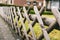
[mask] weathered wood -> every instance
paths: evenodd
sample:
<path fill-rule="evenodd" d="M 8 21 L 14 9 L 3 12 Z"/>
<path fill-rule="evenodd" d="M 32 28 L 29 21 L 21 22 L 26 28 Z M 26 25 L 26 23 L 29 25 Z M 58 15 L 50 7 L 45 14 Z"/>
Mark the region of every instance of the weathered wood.
<path fill-rule="evenodd" d="M 15 13 L 14 15 L 13 11 L 11 6 L 11 17 L 12 25 L 12 29 L 16 30 L 15 29 L 15 28 L 14 25 L 15 27 L 13 19 L 15 18 Z"/>
<path fill-rule="evenodd" d="M 34 6 L 34 10 L 37 17 L 37 19 L 42 29 L 42 31 L 46 40 L 50 40 L 50 39 L 46 30 L 45 30 L 43 22 L 40 15 L 39 16 L 39 12 L 36 6 Z"/>
<path fill-rule="evenodd" d="M 23 16 L 24 20 L 23 22 L 25 23 L 26 19 L 25 14 L 20 14 Z M 29 7 L 27 11 L 27 12 L 29 16 L 30 7 Z M 22 28 L 22 24 L 20 29 L 21 31 Z"/>
<path fill-rule="evenodd" d="M 14 25 L 16 33 L 18 33 L 17 26 L 18 19 L 17 21 L 17 19 L 18 18 L 16 13 L 16 11 L 15 7 L 11 7 L 13 8 L 13 12 L 15 15 L 14 14 L 15 17 L 12 19 L 15 19 L 16 16 L 17 18 L 16 18 L 16 23 L 15 21 Z M 13 21 L 14 21 L 14 20 L 13 20 Z"/>
<path fill-rule="evenodd" d="M 53 21 L 54 23 L 55 19 L 51 18 L 42 17 L 42 18 L 44 25 L 49 26 Z"/>
<path fill-rule="evenodd" d="M 20 20 L 23 27 L 25 36 L 26 36 L 26 40 L 29 40 L 28 35 L 26 31 L 25 24 L 24 25 L 23 20 L 20 12 L 19 7 L 17 7 L 18 11 L 18 13 L 20 16 Z"/>
<path fill-rule="evenodd" d="M 40 14 L 41 15 L 42 15 L 45 7 L 43 6 L 42 6 L 39 12 Z"/>
<path fill-rule="evenodd" d="M 58 26 L 59 27 L 58 23 L 55 21 L 48 26 L 50 27 L 46 29 L 49 34 L 54 28 Z M 42 33 L 39 38 L 38 39 L 38 40 L 42 40 L 44 37 L 44 35 Z"/>
<path fill-rule="evenodd" d="M 31 25 L 32 25 L 33 28 L 35 24 L 36 24 L 37 20 L 37 19 L 33 21 Z M 28 29 L 27 34 L 29 34 L 30 30 L 31 29 Z"/>
<path fill-rule="evenodd" d="M 42 17 L 42 18 L 44 25 L 48 26 L 53 22 L 56 20 L 51 18 L 51 19 L 45 17 Z M 32 21 L 32 27 L 34 27 L 34 25 L 38 22 L 36 18 L 33 23 Z M 29 35 L 30 30 L 29 28 L 27 32 Z"/>
<path fill-rule="evenodd" d="M 34 15 L 33 17 L 30 13 L 29 15 L 30 8 L 30 5 L 27 11 L 27 12 L 29 16 L 29 19 L 33 21 L 34 19 L 35 21 L 31 24 L 33 25 L 32 26 L 37 22 L 34 22 L 37 20 L 35 20 L 36 16 Z M 41 9 L 41 11 L 39 11 L 40 15 L 42 15 L 44 9 L 44 5 Z M 24 24 L 26 20 L 25 15 L 26 14 L 22 14 L 25 19 L 24 20 Z M 22 29 L 22 25 L 20 29 L 21 30 Z"/>
<path fill-rule="evenodd" d="M 52 21 L 54 21 L 54 18 L 53 20 L 48 18 L 44 17 L 42 17 L 43 21 L 44 24 L 48 26 L 50 25 Z M 29 16 L 30 20 L 34 20 L 33 24 L 32 22 L 32 27 L 35 27 L 33 26 L 37 23 L 35 22 L 38 22 L 36 18 L 36 15 L 31 15 Z M 43 6 L 40 12 L 39 10 L 40 14 L 42 14 L 43 8 L 44 8 Z M 30 32 L 30 28 L 27 32 L 28 34 Z"/>
<path fill-rule="evenodd" d="M 60 27 L 60 13 L 57 8 L 51 8 L 51 10 L 57 21 Z"/>
<path fill-rule="evenodd" d="M 49 18 L 41 16 L 44 24 L 48 26 L 54 21 L 56 20 L 53 18 Z M 29 15 L 29 17 L 31 21 L 35 21 L 35 19 L 37 23 L 38 21 L 36 19 L 36 15 Z"/>
<path fill-rule="evenodd" d="M 31 31 L 33 39 L 34 40 L 36 40 L 36 37 L 33 29 L 31 23 L 28 15 L 26 10 L 24 6 L 23 5 L 23 10 L 25 14 L 26 18 L 28 21 L 29 27 Z"/>

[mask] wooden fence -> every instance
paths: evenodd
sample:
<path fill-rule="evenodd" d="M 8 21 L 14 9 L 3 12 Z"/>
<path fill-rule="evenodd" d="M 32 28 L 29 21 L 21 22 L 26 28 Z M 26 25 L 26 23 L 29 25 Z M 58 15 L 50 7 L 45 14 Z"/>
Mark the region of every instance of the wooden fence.
<path fill-rule="evenodd" d="M 19 6 L 12 6 L 11 4 L 10 6 L 4 6 L 4 5 L 0 6 L 0 8 L 2 13 L 0 14 L 5 19 L 5 21 L 7 21 L 12 26 L 11 28 L 13 29 L 13 31 L 15 31 L 16 34 L 19 35 L 22 38 L 22 40 L 42 40 L 44 37 L 46 40 L 50 40 L 50 38 L 48 34 L 54 29 L 54 27 L 58 26 L 60 28 L 59 26 L 60 26 L 60 21 L 59 20 L 60 20 L 60 13 L 57 8 L 51 8 L 51 10 L 56 19 L 54 22 L 52 22 L 53 20 L 51 19 L 52 21 L 50 21 L 50 18 L 49 21 L 45 21 L 48 18 L 42 17 L 42 13 L 44 11 L 45 7 L 44 4 L 39 11 L 36 5 L 35 5 L 35 3 L 33 4 L 33 9 L 35 13 L 34 15 L 29 14 L 30 8 L 29 6 L 27 10 L 25 6 L 19 7 Z M 36 38 L 35 32 L 34 32 L 34 29 L 33 30 L 34 26 L 38 22 L 38 24 L 39 24 L 42 30 L 41 29 L 42 33 L 39 38 Z M 26 25 L 25 22 L 27 21 L 28 22 L 28 26 L 29 26 L 28 30 L 26 30 Z M 46 30 L 45 25 L 48 25 L 49 27 Z M 31 35 L 28 34 L 31 32 Z M 31 22 L 31 21 L 33 21 Z M 36 26 L 36 27 L 38 27 Z M 3 7 L 4 6 L 4 7 Z M 22 11 L 21 10 L 22 10 Z"/>

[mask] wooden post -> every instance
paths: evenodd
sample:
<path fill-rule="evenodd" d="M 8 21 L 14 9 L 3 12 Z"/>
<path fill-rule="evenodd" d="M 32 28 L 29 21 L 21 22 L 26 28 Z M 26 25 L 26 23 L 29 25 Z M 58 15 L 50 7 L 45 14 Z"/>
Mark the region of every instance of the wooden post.
<path fill-rule="evenodd" d="M 19 7 L 17 7 L 18 11 L 18 15 L 20 15 L 20 20 L 24 30 L 24 34 L 25 34 L 27 40 L 29 40 L 28 37 L 26 30 L 25 25 L 23 22 L 23 21 L 20 11 Z"/>
<path fill-rule="evenodd" d="M 36 37 L 33 29 L 31 23 L 28 15 L 26 10 L 24 6 L 23 5 L 23 10 L 25 14 L 26 18 L 28 21 L 29 26 L 33 37 L 33 40 L 36 40 Z"/>
<path fill-rule="evenodd" d="M 48 26 L 50 27 L 46 29 L 49 34 L 57 25 L 59 27 L 58 23 L 55 21 L 53 22 Z M 38 40 L 42 40 L 44 37 L 44 35 L 42 33 L 41 35 L 38 39 Z"/>
<path fill-rule="evenodd" d="M 60 27 L 60 11 L 59 13 L 58 8 L 51 8 L 51 10 L 57 21 Z"/>
<path fill-rule="evenodd" d="M 40 15 L 39 16 L 39 12 L 36 6 L 34 4 L 34 10 L 38 21 L 42 29 L 42 31 L 46 40 L 50 40 L 50 39 L 46 30 L 45 30 L 43 22 Z M 44 4 L 44 6 L 45 6 L 45 5 Z"/>

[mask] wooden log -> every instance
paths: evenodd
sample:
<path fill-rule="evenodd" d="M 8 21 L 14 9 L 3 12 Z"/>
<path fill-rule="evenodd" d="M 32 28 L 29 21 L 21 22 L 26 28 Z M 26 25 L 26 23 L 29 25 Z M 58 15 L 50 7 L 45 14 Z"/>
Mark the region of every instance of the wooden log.
<path fill-rule="evenodd" d="M 30 8 L 30 6 L 27 11 L 28 15 L 29 15 L 29 19 L 33 21 L 34 19 L 36 22 L 35 18 L 37 16 L 34 16 L 34 17 L 29 14 Z M 40 12 L 39 10 L 40 15 L 42 15 L 44 9 L 44 5 L 41 10 Z M 25 15 L 26 14 L 22 14 L 25 19 L 24 20 L 24 24 L 26 20 Z M 21 31 L 22 28 L 22 24 L 20 29 Z M 31 23 L 34 24 L 35 22 Z"/>
<path fill-rule="evenodd" d="M 44 17 L 42 17 L 43 23 L 47 26 L 49 26 L 53 21 L 54 23 L 55 19 L 51 19 Z M 37 22 L 38 22 L 36 18 L 32 24 L 32 26 L 33 28 L 36 23 Z M 29 35 L 30 30 L 29 28 L 27 32 Z"/>
<path fill-rule="evenodd" d="M 56 8 L 51 8 L 51 10 L 57 21 L 60 27 L 60 13 L 58 9 Z"/>
<path fill-rule="evenodd" d="M 56 21 L 53 19 L 54 20 L 44 17 L 42 17 L 43 21 L 44 24 L 48 26 L 53 22 L 51 21 Z M 30 20 L 34 21 L 32 24 L 32 26 L 33 28 L 37 21 L 38 22 L 36 19 L 35 21 L 36 15 L 32 15 L 30 14 L 29 16 Z M 27 32 L 28 34 L 30 32 L 30 28 Z M 24 23 L 25 23 L 26 19 L 25 17 Z M 22 27 L 22 25 L 20 29 L 21 31 Z M 24 15 L 25 15 L 25 14 L 24 13 Z"/>
<path fill-rule="evenodd" d="M 50 18 L 42 17 L 42 18 L 44 25 L 48 26 L 56 20 L 52 18 Z"/>
<path fill-rule="evenodd" d="M 58 26 L 59 27 L 58 23 L 55 21 L 48 26 L 50 27 L 46 29 L 49 34 L 54 28 Z M 39 38 L 38 39 L 38 40 L 42 40 L 44 37 L 42 33 Z"/>
<path fill-rule="evenodd" d="M 39 12 L 36 6 L 34 6 L 34 10 L 38 21 L 42 29 L 43 34 L 46 40 L 50 40 L 50 39 L 46 30 L 43 23 L 41 16 L 40 17 Z"/>
<path fill-rule="evenodd" d="M 41 16 L 44 24 L 47 26 L 49 26 L 51 23 L 55 21 L 55 19 L 53 18 L 49 18 Z M 38 21 L 36 19 L 36 15 L 29 15 L 30 20 L 35 21 L 35 19 L 37 23 Z"/>

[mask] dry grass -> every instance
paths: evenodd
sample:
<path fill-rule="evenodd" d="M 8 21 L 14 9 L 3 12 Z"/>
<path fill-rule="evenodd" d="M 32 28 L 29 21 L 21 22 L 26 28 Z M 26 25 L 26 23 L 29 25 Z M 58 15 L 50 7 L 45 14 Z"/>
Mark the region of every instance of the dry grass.
<path fill-rule="evenodd" d="M 49 35 L 51 40 L 60 40 L 60 30 L 54 29 Z M 36 23 L 33 29 L 34 29 L 34 31 L 37 39 L 41 34 L 43 32 L 41 30 L 41 26 L 40 28 L 39 23 Z M 26 27 L 26 30 L 30 29 L 29 28 L 28 22 L 27 19 L 25 23 Z M 54 18 L 54 16 L 52 15 L 42 15 L 45 16 L 49 18 Z M 45 26 L 46 29 L 48 26 Z M 31 31 L 29 34 L 31 35 Z M 32 22 L 32 21 L 31 20 L 31 22 Z M 44 40 L 44 39 L 43 38 L 43 40 Z"/>

